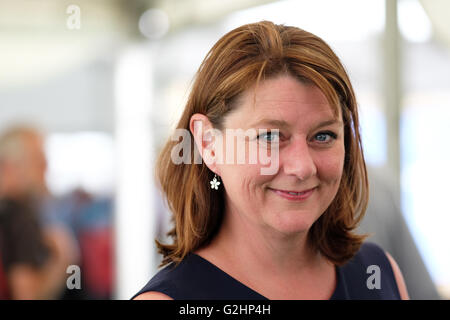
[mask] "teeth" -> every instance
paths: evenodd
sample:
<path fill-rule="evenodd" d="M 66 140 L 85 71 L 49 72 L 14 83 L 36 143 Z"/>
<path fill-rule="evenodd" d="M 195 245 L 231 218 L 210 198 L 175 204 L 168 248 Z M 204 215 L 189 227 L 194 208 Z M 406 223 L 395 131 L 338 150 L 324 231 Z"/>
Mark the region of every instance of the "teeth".
<path fill-rule="evenodd" d="M 292 195 L 297 195 L 304 194 L 304 192 L 300 193 L 291 192 L 287 192 Z"/>

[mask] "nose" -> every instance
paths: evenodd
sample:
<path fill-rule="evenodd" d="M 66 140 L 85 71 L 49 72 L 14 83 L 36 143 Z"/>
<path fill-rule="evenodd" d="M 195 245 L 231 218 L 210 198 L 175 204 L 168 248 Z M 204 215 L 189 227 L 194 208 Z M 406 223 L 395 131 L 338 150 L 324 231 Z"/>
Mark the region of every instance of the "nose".
<path fill-rule="evenodd" d="M 305 138 L 297 137 L 299 138 L 292 139 L 289 145 L 285 148 L 283 156 L 283 169 L 285 174 L 289 175 L 293 175 L 297 176 L 301 180 L 307 180 L 313 176 L 317 174 L 317 168 L 309 146 Z"/>

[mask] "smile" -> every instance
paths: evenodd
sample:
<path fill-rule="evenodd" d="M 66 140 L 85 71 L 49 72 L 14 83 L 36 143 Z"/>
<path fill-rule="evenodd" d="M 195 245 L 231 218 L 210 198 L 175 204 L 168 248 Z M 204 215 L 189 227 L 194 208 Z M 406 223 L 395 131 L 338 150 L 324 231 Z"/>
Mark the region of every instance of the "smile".
<path fill-rule="evenodd" d="M 310 189 L 303 192 L 296 192 L 286 191 L 275 189 L 268 188 L 270 189 L 270 190 L 279 196 L 285 199 L 296 201 L 301 201 L 305 200 L 311 196 L 315 190 L 317 188 Z"/>

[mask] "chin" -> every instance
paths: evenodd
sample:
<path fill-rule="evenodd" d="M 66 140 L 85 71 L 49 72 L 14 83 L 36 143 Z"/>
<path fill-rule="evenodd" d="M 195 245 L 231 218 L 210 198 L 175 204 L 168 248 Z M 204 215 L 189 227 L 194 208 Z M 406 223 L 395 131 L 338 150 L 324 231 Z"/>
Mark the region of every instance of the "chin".
<path fill-rule="evenodd" d="M 285 234 L 292 234 L 308 232 L 308 231 L 316 220 L 317 220 L 309 214 L 306 214 L 296 211 L 279 212 L 268 219 L 267 224 L 279 232 Z"/>

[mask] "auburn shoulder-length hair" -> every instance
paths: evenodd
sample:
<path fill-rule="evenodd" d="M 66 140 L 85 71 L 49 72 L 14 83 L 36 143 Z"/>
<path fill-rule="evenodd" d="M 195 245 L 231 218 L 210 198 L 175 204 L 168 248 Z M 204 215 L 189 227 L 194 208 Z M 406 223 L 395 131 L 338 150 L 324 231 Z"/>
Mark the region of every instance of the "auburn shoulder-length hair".
<path fill-rule="evenodd" d="M 310 244 L 333 263 L 341 266 L 357 253 L 365 237 L 354 233 L 368 205 L 368 180 L 361 142 L 356 98 L 348 76 L 338 57 L 322 39 L 297 27 L 278 25 L 268 21 L 264 21 L 241 26 L 224 35 L 211 49 L 202 63 L 197 73 L 185 108 L 176 128 L 188 130 L 191 116 L 197 112 L 207 116 L 215 128 L 221 130 L 224 117 L 233 109 L 240 94 L 259 82 L 260 78 L 265 79 L 288 73 L 302 82 L 316 85 L 324 94 L 337 115 L 340 107 L 344 123 L 345 159 L 341 183 L 336 196 L 328 208 L 310 228 L 308 238 Z M 173 244 L 164 244 L 156 240 L 159 251 L 163 256 L 162 266 L 173 261 L 178 263 L 189 253 L 208 243 L 217 232 L 224 214 L 224 187 L 213 191 L 208 184 L 215 174 L 203 163 L 196 165 L 192 151 L 190 163 L 175 164 L 171 159 L 171 153 L 179 142 L 169 139 L 160 153 L 156 166 L 156 175 L 173 216 L 174 228 L 167 234 L 173 238 Z M 196 146 L 191 132 L 191 151 Z"/>

